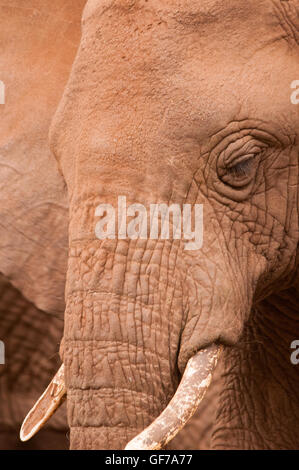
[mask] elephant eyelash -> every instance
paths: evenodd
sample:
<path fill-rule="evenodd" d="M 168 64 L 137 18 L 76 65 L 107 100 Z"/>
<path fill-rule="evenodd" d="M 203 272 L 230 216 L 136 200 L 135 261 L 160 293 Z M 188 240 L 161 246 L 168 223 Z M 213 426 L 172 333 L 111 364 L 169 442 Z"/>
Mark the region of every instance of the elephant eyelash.
<path fill-rule="evenodd" d="M 227 168 L 228 172 L 233 176 L 239 178 L 249 176 L 252 170 L 254 161 L 254 155 L 242 160 L 235 164 Z"/>

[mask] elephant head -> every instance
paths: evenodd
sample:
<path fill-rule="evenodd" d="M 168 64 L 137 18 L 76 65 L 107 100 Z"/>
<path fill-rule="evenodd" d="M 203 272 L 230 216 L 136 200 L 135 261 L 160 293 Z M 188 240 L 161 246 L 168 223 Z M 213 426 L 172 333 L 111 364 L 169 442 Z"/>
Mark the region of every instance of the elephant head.
<path fill-rule="evenodd" d="M 213 447 L 218 448 L 293 448 L 299 415 L 299 401 L 296 392 L 296 369 L 289 360 L 289 345 L 298 335 L 298 194 L 299 108 L 291 100 L 291 83 L 298 78 L 299 42 L 298 1 L 260 0 L 204 1 L 88 0 L 82 19 L 82 38 L 69 80 L 51 126 L 50 144 L 67 185 L 69 201 L 69 254 L 67 274 L 64 338 L 61 349 L 65 372 L 71 449 L 97 449 L 122 448 L 158 417 L 172 400 L 158 425 L 162 432 L 158 440 L 155 426 L 133 442 L 143 448 L 164 445 L 173 434 L 173 415 L 186 398 L 186 386 L 193 398 L 188 410 L 197 407 L 197 389 L 207 387 L 219 350 L 223 348 L 223 388 L 213 435 Z M 191 208 L 192 225 L 199 206 L 203 212 L 203 244 L 189 249 L 186 238 L 175 236 L 175 217 L 171 217 L 172 235 L 151 237 L 149 224 L 145 229 L 135 222 L 133 236 L 126 229 L 143 207 L 149 213 L 155 203 L 170 208 Z M 97 224 L 110 208 L 118 208 L 120 196 L 132 212 L 119 214 L 115 229 L 103 238 L 96 235 Z M 97 208 L 106 203 L 106 212 Z"/>

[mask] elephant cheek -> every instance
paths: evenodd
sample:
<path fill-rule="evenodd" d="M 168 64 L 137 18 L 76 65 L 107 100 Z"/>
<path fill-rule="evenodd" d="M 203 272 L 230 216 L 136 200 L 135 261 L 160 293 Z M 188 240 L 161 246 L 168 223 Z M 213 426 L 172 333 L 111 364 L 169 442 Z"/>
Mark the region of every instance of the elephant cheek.
<path fill-rule="evenodd" d="M 214 259 L 207 257 L 204 248 L 198 256 L 195 264 L 188 269 L 189 275 L 185 282 L 183 295 L 186 300 L 185 319 L 180 338 L 180 347 L 178 357 L 178 367 L 182 375 L 188 361 L 198 351 L 203 349 L 212 344 L 220 344 L 228 346 L 235 345 L 241 337 L 244 325 L 250 314 L 252 300 L 251 295 L 251 281 L 244 282 L 250 276 L 246 276 L 246 268 L 235 263 L 227 261 L 221 253 L 221 246 L 217 252 L 217 245 L 213 242 L 214 252 Z M 205 247 L 209 252 L 209 247 Z"/>

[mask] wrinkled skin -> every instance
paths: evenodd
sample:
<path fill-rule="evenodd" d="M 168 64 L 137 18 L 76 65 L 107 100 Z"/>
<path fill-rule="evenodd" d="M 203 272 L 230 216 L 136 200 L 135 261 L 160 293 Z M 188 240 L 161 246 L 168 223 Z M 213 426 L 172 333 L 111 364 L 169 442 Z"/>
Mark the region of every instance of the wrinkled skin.
<path fill-rule="evenodd" d="M 216 417 L 211 413 L 208 446 L 212 448 L 264 449 L 297 448 L 299 410 L 297 369 L 290 361 L 290 342 L 299 337 L 298 316 L 298 150 L 299 108 L 290 103 L 290 83 L 297 78 L 299 51 L 298 1 L 261 0 L 224 2 L 216 1 L 177 1 L 89 0 L 83 13 L 82 38 L 67 86 L 51 126 L 50 144 L 67 186 L 70 218 L 64 339 L 60 354 L 65 364 L 71 449 L 121 448 L 161 412 L 174 394 L 188 359 L 198 350 L 216 341 L 226 346 L 217 387 L 219 406 L 211 391 L 211 409 L 217 408 Z M 118 195 L 126 195 L 128 203 L 199 203 L 204 205 L 204 243 L 201 250 L 186 252 L 180 240 L 96 240 L 94 211 L 99 203 L 107 202 L 115 206 Z M 45 303 L 50 296 L 45 291 L 41 296 Z M 178 440 L 170 444 L 179 449 Z"/>
<path fill-rule="evenodd" d="M 64 311 L 64 290 L 67 250 L 68 205 L 64 182 L 48 146 L 48 136 L 49 126 L 64 89 L 80 37 L 80 19 L 85 1 L 78 1 L 75 8 L 71 0 L 33 1 L 18 0 L 10 2 L 0 1 L 1 27 L 0 33 L 1 45 L 0 63 L 1 79 L 6 85 L 6 96 L 5 105 L 1 107 L 0 160 L 1 235 L 0 254 L 0 270 L 31 301 L 40 309 L 55 313 Z"/>
<path fill-rule="evenodd" d="M 0 450 L 15 449 L 30 450 L 41 449 L 67 449 L 69 444 L 67 437 L 67 428 L 65 406 L 60 409 L 48 426 L 29 442 L 25 444 L 20 441 L 19 436 L 20 423 L 36 398 L 47 385 L 50 377 L 54 375 L 60 363 L 58 349 L 63 327 L 63 316 L 55 316 L 44 312 L 38 309 L 30 302 L 0 274 L 0 339 L 5 342 L 5 348 L 6 364 L 0 366 Z"/>
<path fill-rule="evenodd" d="M 68 447 L 65 408 L 60 412 L 47 429 L 29 443 L 23 445 L 19 439 L 20 424 L 37 397 L 52 377 L 60 364 L 58 351 L 63 330 L 64 292 L 68 238 L 68 206 L 65 185 L 48 145 L 49 126 L 64 89 L 80 37 L 80 19 L 85 1 L 59 0 L 16 0 L 8 2 L 0 0 L 1 27 L 0 32 L 0 78 L 6 85 L 6 104 L 0 106 L 0 271 L 5 277 L 0 274 L 0 339 L 6 344 L 6 366 L 0 365 L 0 449 L 59 449 Z"/>
<path fill-rule="evenodd" d="M 68 202 L 64 183 L 48 144 L 49 125 L 62 94 L 80 37 L 80 19 L 85 1 L 45 0 L 18 1 L 8 3 L 0 0 L 1 24 L 0 34 L 2 47 L 0 56 L 1 70 L 1 79 L 6 84 L 6 106 L 1 105 L 0 140 L 0 240 L 0 269 L 6 276 L 0 275 L 0 340 L 4 341 L 6 348 L 6 366 L 0 366 L 0 449 L 66 449 L 69 445 L 65 404 L 40 433 L 29 442 L 21 443 L 19 439 L 19 430 L 21 422 L 37 398 L 42 392 L 60 365 L 58 350 L 63 331 L 64 293 L 67 258 L 68 228 Z M 211 426 L 211 408 L 207 406 L 215 397 L 215 391 L 211 391 L 200 412 L 200 424 L 195 417 L 175 444 L 183 448 L 193 448 L 199 445 L 208 446 Z"/>
<path fill-rule="evenodd" d="M 274 0 L 221 2 L 217 1 L 94 1 L 87 2 L 83 16 L 81 42 L 65 92 L 53 121 L 50 136 L 51 146 L 66 181 L 70 201 L 69 256 L 67 276 L 64 345 L 61 352 L 66 369 L 71 449 L 121 448 L 161 412 L 175 391 L 188 359 L 198 350 L 217 341 L 226 345 L 224 364 L 225 376 L 212 441 L 213 448 L 295 448 L 298 444 L 299 401 L 296 393 L 297 371 L 290 361 L 290 342 L 298 336 L 297 308 L 298 304 L 298 148 L 299 108 L 290 103 L 290 85 L 298 74 L 298 5 L 296 1 L 282 2 Z M 126 195 L 128 203 L 140 203 L 148 207 L 152 203 L 202 203 L 204 207 L 204 243 L 202 250 L 186 251 L 179 240 L 96 240 L 94 210 L 100 202 L 116 206 L 118 195 Z"/>

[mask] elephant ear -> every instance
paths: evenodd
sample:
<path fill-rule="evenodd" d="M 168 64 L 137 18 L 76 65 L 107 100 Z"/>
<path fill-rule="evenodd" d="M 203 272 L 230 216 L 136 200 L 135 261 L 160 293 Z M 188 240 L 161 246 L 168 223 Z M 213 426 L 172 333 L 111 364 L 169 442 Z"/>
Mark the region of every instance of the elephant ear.
<path fill-rule="evenodd" d="M 58 170 L 57 163 L 48 146 L 48 134 L 50 123 L 65 86 L 80 38 L 80 22 L 85 0 L 15 0 L 11 2 L 0 0 L 0 14 L 1 18 L 0 41 L 2 48 L 0 56 L 0 76 L 2 91 L 5 85 L 5 103 L 0 105 L 1 118 L 0 123 L 0 271 L 31 301 L 39 308 L 49 312 L 64 310 L 64 289 L 67 255 L 68 205 L 64 182 Z"/>

